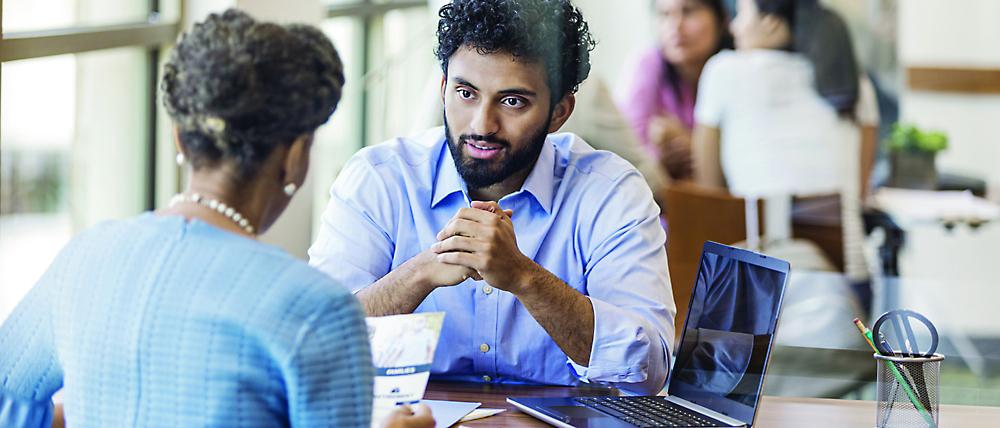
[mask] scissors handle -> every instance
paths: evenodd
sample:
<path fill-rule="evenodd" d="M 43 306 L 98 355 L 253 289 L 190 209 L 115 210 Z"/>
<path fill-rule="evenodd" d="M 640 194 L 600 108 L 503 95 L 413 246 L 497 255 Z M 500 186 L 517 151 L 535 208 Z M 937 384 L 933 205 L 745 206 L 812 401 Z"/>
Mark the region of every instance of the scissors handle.
<path fill-rule="evenodd" d="M 900 309 L 887 312 L 877 319 L 872 328 L 873 337 L 882 337 L 880 330 L 884 322 L 888 320 L 893 320 L 892 325 L 896 335 L 904 349 L 900 349 L 901 353 L 905 351 L 910 357 L 922 357 L 927 358 L 932 357 L 937 349 L 939 341 L 939 335 L 934 325 L 924 316 L 914 311 Z M 918 345 L 910 319 L 915 319 L 923 323 L 931 335 L 931 343 L 928 349 L 922 353 L 919 348 L 913 349 Z M 874 343 L 877 351 L 883 355 L 894 355 L 893 351 L 883 339 Z"/>

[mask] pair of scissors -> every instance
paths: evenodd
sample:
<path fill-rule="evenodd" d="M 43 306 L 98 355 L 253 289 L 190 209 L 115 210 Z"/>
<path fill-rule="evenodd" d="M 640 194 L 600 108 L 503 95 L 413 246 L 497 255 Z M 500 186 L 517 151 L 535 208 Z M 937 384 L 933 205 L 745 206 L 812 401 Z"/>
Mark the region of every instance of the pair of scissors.
<path fill-rule="evenodd" d="M 877 319 L 872 328 L 873 339 L 878 338 L 883 340 L 874 340 L 876 348 L 882 355 L 896 355 L 887 338 L 894 338 L 895 349 L 904 356 L 929 358 L 933 356 L 938 347 L 939 339 L 937 329 L 925 316 L 910 310 L 892 310 L 882 315 Z M 916 333 L 921 333 L 919 338 Z"/>
<path fill-rule="evenodd" d="M 888 356 L 902 356 L 914 358 L 928 358 L 933 357 L 938 346 L 939 340 L 937 329 L 925 316 L 910 310 L 892 310 L 880 316 L 873 325 L 872 332 L 873 343 L 880 354 Z M 900 374 L 907 373 L 902 380 L 916 388 L 918 399 L 930 415 L 932 409 L 924 375 L 923 367 L 919 365 L 905 366 L 899 363 L 890 361 L 897 369 Z M 885 336 L 894 337 L 896 347 L 900 352 L 894 352 Z M 890 402 L 895 400 L 895 384 L 891 395 Z M 889 415 L 890 407 L 885 416 L 884 424 Z M 918 322 L 918 327 L 914 327 L 914 320 Z"/>

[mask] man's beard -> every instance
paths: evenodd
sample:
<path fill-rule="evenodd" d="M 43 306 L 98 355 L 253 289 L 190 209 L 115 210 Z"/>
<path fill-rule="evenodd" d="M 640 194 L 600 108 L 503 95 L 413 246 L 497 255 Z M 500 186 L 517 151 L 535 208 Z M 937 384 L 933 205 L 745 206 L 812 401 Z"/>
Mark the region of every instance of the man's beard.
<path fill-rule="evenodd" d="M 531 166 L 537 159 L 544 145 L 551 119 L 551 112 L 543 125 L 536 130 L 530 137 L 528 145 L 519 150 L 514 151 L 509 141 L 498 137 L 469 134 L 464 134 L 458 137 L 457 142 L 453 137 L 449 127 L 446 114 L 444 120 L 446 139 L 457 169 L 460 175 L 470 189 L 482 189 L 501 182 L 516 173 Z M 497 159 L 480 159 L 468 156 L 463 152 L 464 141 L 480 141 L 502 145 L 503 149 L 507 150 L 506 156 L 499 160 L 499 165 Z"/>

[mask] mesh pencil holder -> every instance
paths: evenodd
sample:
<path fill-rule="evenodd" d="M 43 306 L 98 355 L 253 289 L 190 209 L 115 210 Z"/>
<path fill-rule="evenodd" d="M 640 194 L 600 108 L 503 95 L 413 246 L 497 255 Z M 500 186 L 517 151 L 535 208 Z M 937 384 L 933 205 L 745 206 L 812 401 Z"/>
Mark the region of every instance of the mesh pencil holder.
<path fill-rule="evenodd" d="M 874 354 L 877 364 L 877 403 L 876 428 L 885 428 L 937 427 L 939 420 L 940 375 L 940 363 L 945 357 L 939 353 L 929 357 L 916 357 L 886 356 Z"/>

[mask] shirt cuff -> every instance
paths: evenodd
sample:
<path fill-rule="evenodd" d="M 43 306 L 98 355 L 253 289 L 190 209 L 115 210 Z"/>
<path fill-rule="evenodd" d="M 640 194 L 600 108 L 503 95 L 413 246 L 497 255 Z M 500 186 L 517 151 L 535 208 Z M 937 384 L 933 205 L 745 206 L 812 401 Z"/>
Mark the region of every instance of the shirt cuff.
<path fill-rule="evenodd" d="M 0 390 L 0 426 L 21 427 L 32 427 L 47 428 L 51 426 L 54 415 L 54 405 L 51 400 L 39 401 L 34 401 L 19 399 L 7 394 Z"/>
<path fill-rule="evenodd" d="M 595 319 L 594 338 L 589 362 L 586 367 L 567 359 L 569 366 L 579 379 L 592 382 L 631 383 L 646 382 L 650 373 L 650 361 L 659 358 L 661 353 L 652 347 L 660 347 L 661 341 L 656 333 L 637 315 L 600 300 L 588 296 L 592 303 Z M 654 372 L 663 368 L 653 367 Z"/>

